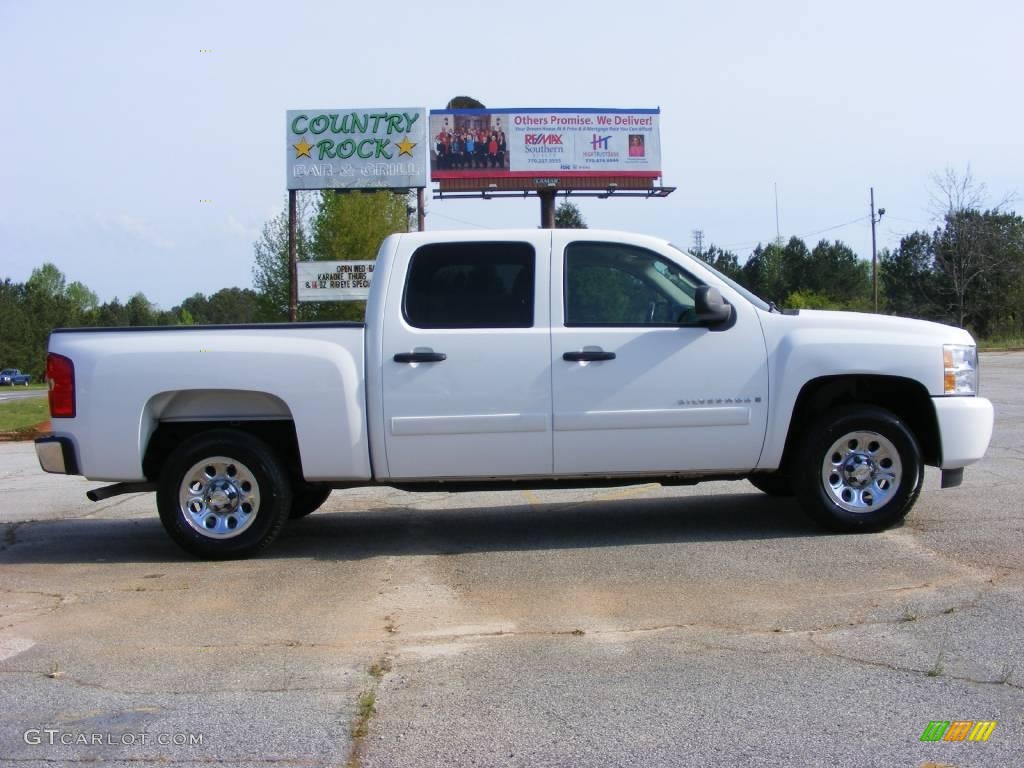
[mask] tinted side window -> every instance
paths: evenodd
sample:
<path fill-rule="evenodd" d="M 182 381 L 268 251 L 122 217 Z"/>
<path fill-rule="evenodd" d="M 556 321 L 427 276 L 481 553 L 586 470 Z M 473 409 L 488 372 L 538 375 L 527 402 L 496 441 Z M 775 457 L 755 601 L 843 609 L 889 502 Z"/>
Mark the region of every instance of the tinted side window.
<path fill-rule="evenodd" d="M 685 325 L 694 318 L 694 295 L 699 283 L 675 264 L 646 249 L 612 243 L 579 242 L 568 245 L 565 252 L 565 276 L 564 280 L 565 322 L 567 326 L 591 325 L 602 326 Z"/>
<path fill-rule="evenodd" d="M 441 243 L 422 246 L 412 256 L 408 273 L 404 298 L 404 315 L 410 325 L 420 328 L 468 328 L 533 327 L 535 256 L 533 247 L 527 243 L 495 242 L 491 243 Z"/>

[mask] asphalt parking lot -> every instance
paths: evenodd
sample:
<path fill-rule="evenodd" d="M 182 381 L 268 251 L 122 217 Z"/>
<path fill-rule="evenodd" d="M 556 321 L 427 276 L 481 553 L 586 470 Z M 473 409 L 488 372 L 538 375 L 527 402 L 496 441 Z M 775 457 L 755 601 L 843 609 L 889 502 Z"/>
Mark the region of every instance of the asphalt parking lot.
<path fill-rule="evenodd" d="M 36 766 L 104 761 L 112 765 L 459 766 L 923 766 L 1010 766 L 1024 764 L 1024 377 L 1024 353 L 983 354 L 982 389 L 996 404 L 998 424 L 987 459 L 967 471 L 962 488 L 939 491 L 937 471 L 929 469 L 924 493 L 904 526 L 877 535 L 824 534 L 805 521 L 793 503 L 768 498 L 746 483 L 713 483 L 682 489 L 646 485 L 612 490 L 412 495 L 383 488 L 334 493 L 322 511 L 292 524 L 264 558 L 210 564 L 187 559 L 162 532 L 151 495 L 123 496 L 93 505 L 83 495 L 94 483 L 41 474 L 29 443 L 0 445 L 0 764 Z M 997 721 L 988 742 L 921 742 L 924 727 L 933 721 Z"/>

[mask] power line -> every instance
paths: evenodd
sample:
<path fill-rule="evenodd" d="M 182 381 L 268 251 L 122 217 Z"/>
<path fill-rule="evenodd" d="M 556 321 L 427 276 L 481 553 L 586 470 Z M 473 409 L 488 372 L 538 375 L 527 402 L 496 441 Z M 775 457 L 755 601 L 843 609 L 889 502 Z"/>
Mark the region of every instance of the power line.
<path fill-rule="evenodd" d="M 861 217 L 842 224 L 837 225 L 813 232 L 802 234 L 797 236 L 801 238 L 808 237 L 848 226 L 862 221 L 870 217 L 866 216 L 861 216 Z"/>
<path fill-rule="evenodd" d="M 436 216 L 460 223 L 483 229 L 493 229 L 485 225 L 481 225 L 467 220 L 461 219 L 434 211 L 430 211 L 430 216 Z"/>
<path fill-rule="evenodd" d="M 862 216 L 855 219 L 818 230 L 794 235 L 794 236 L 802 239 L 838 229 L 863 221 L 870 217 L 866 216 Z M 760 240 L 750 243 L 734 244 L 730 244 L 718 246 L 724 250 L 749 250 L 765 242 L 765 240 Z"/>

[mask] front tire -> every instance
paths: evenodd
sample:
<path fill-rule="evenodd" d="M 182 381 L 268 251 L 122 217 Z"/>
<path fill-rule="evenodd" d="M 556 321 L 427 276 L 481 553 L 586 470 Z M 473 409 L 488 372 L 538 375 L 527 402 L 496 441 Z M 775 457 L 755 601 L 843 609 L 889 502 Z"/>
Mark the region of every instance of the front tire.
<path fill-rule="evenodd" d="M 748 477 L 749 482 L 759 490 L 768 495 L 774 497 L 790 497 L 794 495 L 793 484 L 789 475 L 778 470 L 770 473 L 756 473 Z"/>
<path fill-rule="evenodd" d="M 874 532 L 899 524 L 908 513 L 919 495 L 923 481 L 924 467 L 919 446 L 914 435 L 896 415 L 882 408 L 866 405 L 849 405 L 830 410 L 806 431 L 796 463 L 792 468 L 794 489 L 804 511 L 827 528 L 842 532 Z"/>
<path fill-rule="evenodd" d="M 172 539 L 186 551 L 202 559 L 227 559 L 247 557 L 265 548 L 276 538 L 287 520 L 292 501 L 291 484 L 283 464 L 270 447 L 250 434 L 234 430 L 212 430 L 183 443 L 167 459 L 162 470 L 157 493 L 157 501 L 161 522 Z"/>
<path fill-rule="evenodd" d="M 292 503 L 289 518 L 293 520 L 305 517 L 318 509 L 325 503 L 331 492 L 331 488 L 319 485 L 296 481 L 293 485 Z"/>

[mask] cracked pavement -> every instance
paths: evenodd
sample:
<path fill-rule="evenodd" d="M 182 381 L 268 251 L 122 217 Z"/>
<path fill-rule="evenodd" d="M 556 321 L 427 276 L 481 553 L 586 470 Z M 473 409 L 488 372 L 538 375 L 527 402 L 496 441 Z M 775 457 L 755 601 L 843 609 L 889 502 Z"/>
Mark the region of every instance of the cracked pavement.
<path fill-rule="evenodd" d="M 709 483 L 689 489 L 645 485 L 614 489 L 462 494 L 411 494 L 380 488 L 335 492 L 321 512 L 291 524 L 265 557 L 244 562 L 200 563 L 180 554 L 160 528 L 151 494 L 89 503 L 83 492 L 99 484 L 39 472 L 30 444 L 0 444 L 0 765 L 345 766 L 560 766 L 661 765 L 1010 766 L 1024 763 L 1024 479 L 1024 404 L 1019 403 L 1024 353 L 983 354 L 981 387 L 996 404 L 997 428 L 987 459 L 967 471 L 962 488 L 939 491 L 937 471 L 928 469 L 925 490 L 905 526 L 879 534 L 841 536 L 819 532 L 790 503 L 771 499 L 744 483 Z M 998 720 L 988 743 L 921 743 L 919 737 L 930 720 Z M 26 729 L 58 729 L 61 734 L 109 734 L 113 744 L 26 744 Z M 138 734 L 202 734 L 200 745 L 140 744 Z M 365 723 L 365 735 L 352 739 L 356 722 Z"/>

